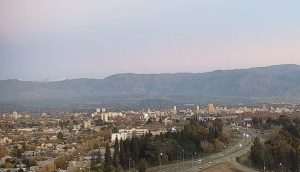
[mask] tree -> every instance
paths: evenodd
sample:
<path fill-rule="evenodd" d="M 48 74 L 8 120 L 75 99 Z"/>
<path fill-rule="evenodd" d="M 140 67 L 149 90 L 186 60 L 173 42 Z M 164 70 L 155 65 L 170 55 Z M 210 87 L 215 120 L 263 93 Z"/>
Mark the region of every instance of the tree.
<path fill-rule="evenodd" d="M 23 159 L 22 163 L 26 165 L 27 167 L 36 166 L 37 164 L 35 160 L 34 159 L 30 159 L 24 158 L 26 159 Z"/>
<path fill-rule="evenodd" d="M 110 148 L 107 142 L 105 150 L 105 156 L 104 171 L 107 172 L 111 172 L 112 170 L 112 164 L 111 153 Z"/>
<path fill-rule="evenodd" d="M 69 155 L 65 155 L 57 157 L 54 161 L 54 163 L 57 169 L 58 168 L 63 169 L 67 169 L 68 165 L 68 162 L 72 160 L 73 158 L 73 156 Z"/>
<path fill-rule="evenodd" d="M 138 150 L 140 149 L 139 138 L 136 137 L 136 136 L 132 136 L 134 137 L 130 140 L 130 148 L 131 156 L 135 162 L 136 163 L 138 162 L 139 156 L 140 151 Z"/>
<path fill-rule="evenodd" d="M 125 157 L 124 144 L 122 139 L 121 137 L 120 144 L 120 163 L 122 167 L 125 167 L 126 162 L 125 161 Z"/>
<path fill-rule="evenodd" d="M 258 137 L 257 136 L 254 140 L 253 145 L 251 147 L 251 151 L 250 156 L 251 160 L 255 166 L 259 167 L 260 168 L 264 166 L 264 153 L 263 146 L 260 141 Z"/>
<path fill-rule="evenodd" d="M 21 168 L 17 170 L 19 171 L 17 172 L 23 172 L 25 171 Z"/>
<path fill-rule="evenodd" d="M 61 133 L 63 132 L 58 132 L 57 137 L 59 140 L 63 140 L 64 138 L 63 134 Z"/>
<path fill-rule="evenodd" d="M 146 160 L 145 159 L 141 159 L 138 167 L 139 172 L 146 172 L 147 167 L 148 169 L 148 164 Z"/>
<path fill-rule="evenodd" d="M 252 123 L 254 127 L 258 127 L 259 123 L 259 119 L 257 117 L 253 117 L 252 119 Z"/>
<path fill-rule="evenodd" d="M 104 124 L 103 120 L 99 119 L 97 119 L 94 121 L 96 126 L 100 126 L 104 125 Z"/>
<path fill-rule="evenodd" d="M 114 167 L 118 168 L 120 164 L 119 150 L 119 146 L 118 137 L 116 137 L 115 142 L 114 148 L 113 163 Z"/>
<path fill-rule="evenodd" d="M 17 148 L 18 147 L 14 147 L 11 152 L 11 155 L 14 157 L 21 158 L 22 150 Z"/>
<path fill-rule="evenodd" d="M 6 159 L 4 164 L 3 167 L 6 168 L 14 168 L 14 164 L 12 163 L 10 159 Z"/>

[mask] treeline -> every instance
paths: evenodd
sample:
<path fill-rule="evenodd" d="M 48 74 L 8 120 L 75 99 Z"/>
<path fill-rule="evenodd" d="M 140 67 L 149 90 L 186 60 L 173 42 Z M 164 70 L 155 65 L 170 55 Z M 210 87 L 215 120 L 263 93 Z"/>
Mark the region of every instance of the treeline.
<path fill-rule="evenodd" d="M 289 116 L 285 115 L 280 115 L 279 117 L 275 119 L 270 117 L 265 120 L 263 118 L 253 117 L 252 120 L 253 127 L 257 129 L 270 129 L 272 125 L 273 126 L 286 126 L 292 123 L 300 123 L 300 118 L 298 117 L 292 119 L 291 120 Z"/>
<path fill-rule="evenodd" d="M 189 157 L 197 155 L 206 151 L 217 151 L 218 146 L 215 145 L 222 143 L 222 145 L 228 143 L 228 138 L 223 137 L 223 121 L 218 119 L 210 122 L 203 122 L 192 120 L 187 124 L 185 125 L 183 130 L 179 132 L 168 132 L 165 134 L 154 136 L 147 134 L 143 136 L 125 140 L 116 140 L 115 142 L 113 155 L 111 159 L 111 154 L 108 143 L 106 147 L 105 159 L 103 171 L 109 171 L 132 168 L 134 167 L 140 171 L 145 171 L 148 166 L 156 166 L 178 160 L 182 160 Z M 208 149 L 209 145 L 211 149 Z"/>
<path fill-rule="evenodd" d="M 253 165 L 258 168 L 263 169 L 279 171 L 295 171 L 300 172 L 300 121 L 297 119 L 292 119 L 294 120 L 289 119 L 285 116 L 281 116 L 280 118 L 272 121 L 272 123 L 283 126 L 279 133 L 274 137 L 266 141 L 264 144 L 260 142 L 259 138 L 255 138 L 253 146 L 251 148 L 250 158 Z"/>

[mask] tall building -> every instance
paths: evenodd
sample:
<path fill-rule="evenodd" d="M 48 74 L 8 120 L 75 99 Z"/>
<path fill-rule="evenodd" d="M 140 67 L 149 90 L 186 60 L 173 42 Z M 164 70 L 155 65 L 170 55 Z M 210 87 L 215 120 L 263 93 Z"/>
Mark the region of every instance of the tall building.
<path fill-rule="evenodd" d="M 100 113 L 101 111 L 100 107 L 99 109 L 98 107 L 96 110 L 97 113 Z"/>
<path fill-rule="evenodd" d="M 197 105 L 196 111 L 199 112 L 200 111 L 200 107 L 198 106 Z"/>
<path fill-rule="evenodd" d="M 213 114 L 215 111 L 214 105 L 212 104 L 208 104 L 208 113 Z"/>
<path fill-rule="evenodd" d="M 175 105 L 172 110 L 171 108 L 172 113 L 176 114 L 177 112 L 177 107 Z"/>
<path fill-rule="evenodd" d="M 18 118 L 18 114 L 15 110 L 12 115 L 13 118 L 16 119 Z"/>

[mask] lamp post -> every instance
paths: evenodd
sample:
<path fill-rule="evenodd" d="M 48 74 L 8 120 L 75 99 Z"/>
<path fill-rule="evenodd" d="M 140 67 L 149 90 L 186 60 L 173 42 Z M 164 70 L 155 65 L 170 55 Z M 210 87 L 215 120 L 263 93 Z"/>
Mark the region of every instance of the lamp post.
<path fill-rule="evenodd" d="M 197 154 L 195 151 L 192 155 L 192 166 L 193 168 L 194 156 L 194 155 L 198 155 Z"/>
<path fill-rule="evenodd" d="M 129 158 L 129 172 L 130 172 L 130 164 L 131 158 Z"/>
<path fill-rule="evenodd" d="M 177 167 L 177 172 L 178 170 L 178 164 L 179 166 L 178 161 L 178 155 L 177 157 L 177 165 L 176 163 Z"/>
<path fill-rule="evenodd" d="M 160 153 L 159 156 L 159 171 L 161 171 L 161 157 L 163 154 L 164 153 Z"/>
<path fill-rule="evenodd" d="M 159 156 L 159 165 L 161 168 L 161 157 L 163 154 L 164 153 L 160 153 Z"/>
<path fill-rule="evenodd" d="M 281 172 L 282 170 L 283 172 L 282 167 L 282 163 L 280 162 L 279 164 Z"/>
<path fill-rule="evenodd" d="M 184 151 L 186 150 L 182 150 L 183 154 L 183 157 L 182 158 L 184 163 Z"/>

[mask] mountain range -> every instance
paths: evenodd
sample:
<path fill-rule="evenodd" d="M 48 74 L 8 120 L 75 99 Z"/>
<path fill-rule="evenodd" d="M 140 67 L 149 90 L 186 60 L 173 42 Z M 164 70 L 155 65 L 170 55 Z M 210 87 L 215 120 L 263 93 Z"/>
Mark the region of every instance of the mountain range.
<path fill-rule="evenodd" d="M 286 65 L 278 65 L 274 66 L 245 69 L 227 70 L 219 70 L 211 72 L 201 73 L 186 73 L 164 74 L 135 74 L 129 73 L 113 75 L 103 79 L 73 79 L 60 81 L 46 82 L 21 81 L 16 79 L 10 80 L 0 80 L 0 110 L 2 105 L 15 104 L 32 105 L 49 104 L 58 105 L 62 104 L 66 105 L 71 104 L 95 104 L 116 103 L 120 104 L 125 103 L 143 103 L 161 101 L 167 101 L 175 103 L 207 103 L 211 102 L 218 103 L 261 102 L 292 102 L 297 103 L 300 98 L 300 65 L 288 64 Z"/>

